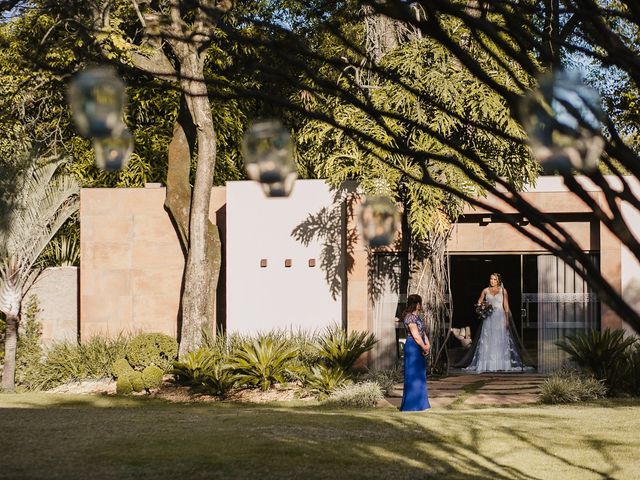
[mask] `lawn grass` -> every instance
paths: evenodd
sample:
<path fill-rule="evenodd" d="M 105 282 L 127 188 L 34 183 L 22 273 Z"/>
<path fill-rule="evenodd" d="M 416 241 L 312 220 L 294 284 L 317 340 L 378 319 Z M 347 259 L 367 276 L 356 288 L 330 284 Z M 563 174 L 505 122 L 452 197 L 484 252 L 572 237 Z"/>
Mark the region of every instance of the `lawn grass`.
<path fill-rule="evenodd" d="M 640 401 L 607 401 L 577 406 L 533 406 L 517 408 L 440 409 L 417 413 L 402 413 L 392 408 L 364 410 L 335 410 L 305 405 L 250 406 L 226 403 L 200 404 L 171 404 L 163 401 L 137 398 L 35 394 L 0 394 L 0 430 L 3 434 L 0 479 L 203 479 L 207 478 L 242 479 L 354 478 L 371 479 L 560 479 L 640 478 Z"/>

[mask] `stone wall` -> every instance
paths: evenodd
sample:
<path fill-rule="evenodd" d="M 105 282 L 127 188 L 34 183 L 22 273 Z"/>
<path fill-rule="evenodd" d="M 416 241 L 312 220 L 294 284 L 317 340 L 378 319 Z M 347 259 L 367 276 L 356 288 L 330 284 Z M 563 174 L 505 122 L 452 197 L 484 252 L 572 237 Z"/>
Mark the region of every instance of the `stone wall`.
<path fill-rule="evenodd" d="M 78 332 L 78 282 L 79 272 L 77 267 L 57 267 L 46 269 L 39 277 L 24 298 L 22 306 L 23 316 L 30 297 L 37 296 L 39 311 L 37 319 L 42 323 L 42 343 L 49 344 L 55 342 L 69 340 L 76 341 Z"/>

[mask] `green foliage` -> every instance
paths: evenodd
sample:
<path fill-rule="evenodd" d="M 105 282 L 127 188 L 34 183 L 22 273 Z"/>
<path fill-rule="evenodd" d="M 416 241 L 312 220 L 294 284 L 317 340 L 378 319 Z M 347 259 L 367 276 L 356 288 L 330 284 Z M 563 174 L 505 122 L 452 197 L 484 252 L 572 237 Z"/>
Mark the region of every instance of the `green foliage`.
<path fill-rule="evenodd" d="M 287 375 L 291 375 L 296 368 L 294 363 L 297 353 L 285 339 L 280 339 L 265 335 L 260 335 L 257 339 L 246 341 L 236 349 L 230 363 L 238 377 L 241 384 L 257 386 L 264 390 L 268 390 L 274 383 L 286 381 Z"/>
<path fill-rule="evenodd" d="M 168 335 L 160 333 L 143 333 L 134 337 L 127 346 L 126 357 L 133 368 L 142 369 L 147 366 L 153 364 L 157 366 L 166 372 L 170 369 L 178 352 L 178 347 L 176 339 Z"/>
<path fill-rule="evenodd" d="M 187 353 L 180 361 L 174 361 L 173 368 L 170 372 L 175 375 L 179 383 L 191 386 L 197 386 L 201 385 L 205 382 L 209 372 L 214 364 L 220 360 L 215 352 L 207 348 L 201 348 L 196 351 Z"/>
<path fill-rule="evenodd" d="M 56 236 L 48 245 L 40 257 L 39 262 L 43 267 L 68 266 L 79 266 L 80 260 L 80 243 L 78 237 Z"/>
<path fill-rule="evenodd" d="M 569 354 L 570 360 L 599 380 L 602 380 L 611 394 L 617 393 L 623 386 L 623 381 L 626 364 L 625 358 L 627 350 L 636 342 L 636 338 L 625 338 L 623 330 L 607 330 L 603 332 L 592 330 L 579 333 L 556 342 L 558 347 Z"/>
<path fill-rule="evenodd" d="M 162 385 L 163 377 L 163 371 L 158 367 L 154 365 L 148 365 L 142 372 L 142 376 L 144 384 L 144 388 L 148 390 L 158 388 Z"/>
<path fill-rule="evenodd" d="M 624 365 L 624 371 L 622 381 L 622 391 L 631 395 L 640 396 L 640 342 L 636 342 L 636 344 L 628 348 L 625 353 Z"/>
<path fill-rule="evenodd" d="M 378 370 L 366 372 L 365 374 L 358 378 L 358 381 L 370 381 L 378 383 L 385 395 L 389 395 L 392 391 L 395 385 L 403 382 L 403 371 L 400 369 L 390 369 L 388 370 Z"/>
<path fill-rule="evenodd" d="M 113 363 L 111 372 L 113 377 L 118 378 L 122 376 L 126 376 L 134 370 L 129 363 L 125 358 L 119 358 Z"/>
<path fill-rule="evenodd" d="M 112 367 L 117 360 L 125 356 L 128 341 L 126 337 L 122 336 L 111 338 L 96 336 L 80 344 L 70 341 L 61 342 L 54 344 L 46 350 L 46 357 L 43 363 L 42 373 L 38 382 L 38 388 L 49 389 L 72 380 L 82 380 L 90 378 L 102 378 L 112 376 Z"/>
<path fill-rule="evenodd" d="M 540 396 L 542 403 L 553 404 L 570 403 L 593 400 L 604 397 L 607 393 L 607 389 L 603 382 L 592 377 L 583 375 L 574 370 L 561 370 L 553 374 L 542 383 Z"/>
<path fill-rule="evenodd" d="M 308 391 L 316 395 L 321 399 L 325 398 L 337 389 L 352 382 L 347 373 L 339 367 L 329 367 L 322 364 L 308 368 L 304 375 L 303 384 Z"/>
<path fill-rule="evenodd" d="M 318 336 L 315 334 L 311 334 L 304 331 L 300 331 L 292 334 L 288 337 L 292 348 L 297 351 L 296 361 L 300 366 L 307 369 L 320 364 L 322 359 L 319 351 L 317 347 L 318 341 Z"/>
<path fill-rule="evenodd" d="M 353 331 L 348 334 L 341 328 L 337 327 L 329 328 L 319 337 L 317 347 L 319 354 L 322 359 L 328 366 L 340 368 L 345 371 L 349 370 L 360 356 L 366 352 L 372 349 L 377 341 L 373 333 Z"/>
<path fill-rule="evenodd" d="M 534 181 L 539 170 L 522 141 L 524 133 L 512 116 L 507 101 L 463 67 L 445 46 L 429 37 L 410 35 L 399 46 L 384 52 L 377 66 L 384 74 L 367 73 L 364 69 L 353 76 L 351 70 L 339 71 L 328 65 L 319 67 L 320 77 L 336 85 L 352 96 L 324 93 L 317 78 L 309 79 L 309 90 L 320 89 L 320 94 L 305 103 L 305 108 L 329 117 L 336 125 L 316 119 L 304 121 L 297 133 L 299 169 L 312 178 L 326 178 L 335 188 L 347 179 L 356 179 L 366 194 L 384 195 L 407 204 L 411 235 L 417 241 L 425 241 L 431 232 L 446 232 L 452 222 L 462 211 L 463 202 L 437 188 L 407 179 L 411 177 L 421 179 L 427 174 L 435 181 L 468 195 L 479 196 L 484 192 L 463 168 L 484 179 L 488 176 L 478 167 L 483 164 L 518 187 Z M 511 72 L 504 68 L 510 60 L 492 56 L 472 40 L 473 35 L 458 19 L 442 17 L 442 26 L 454 41 L 464 45 L 494 81 L 509 90 L 517 91 Z M 349 58 L 350 65 L 364 64 L 365 60 L 343 45 L 336 46 L 330 39 L 321 48 L 332 52 L 332 57 Z M 525 86 L 533 81 L 523 70 L 515 68 L 511 71 Z M 366 44 L 358 30 L 351 40 L 360 45 Z M 497 132 L 501 132 L 518 140 L 507 140 Z M 368 39 L 374 43 L 380 39 Z"/>
<path fill-rule="evenodd" d="M 130 382 L 134 392 L 142 392 L 145 388 L 145 383 L 143 377 L 142 372 L 133 370 L 128 376 Z"/>
<path fill-rule="evenodd" d="M 118 394 L 125 395 L 132 393 L 133 387 L 130 380 L 128 375 L 126 376 L 122 376 L 117 379 L 116 386 L 116 391 Z"/>
<path fill-rule="evenodd" d="M 183 360 L 174 362 L 174 367 L 171 373 L 176 375 L 178 382 L 192 387 L 198 391 L 214 395 L 225 396 L 235 385 L 237 377 L 222 356 L 218 355 L 215 351 L 205 348 L 201 348 L 195 352 L 191 352 L 186 355 Z"/>
<path fill-rule="evenodd" d="M 379 401 L 385 399 L 381 387 L 375 382 L 364 382 L 351 385 L 346 385 L 337 389 L 324 401 L 324 405 L 340 408 L 370 408 L 375 406 Z"/>
<path fill-rule="evenodd" d="M 41 343 L 42 329 L 42 324 L 38 321 L 37 317 L 39 310 L 37 296 L 31 295 L 24 310 L 20 334 L 18 340 L 16 356 L 16 384 L 22 387 L 30 390 L 35 389 L 38 384 L 42 371 L 43 359 L 44 351 Z"/>

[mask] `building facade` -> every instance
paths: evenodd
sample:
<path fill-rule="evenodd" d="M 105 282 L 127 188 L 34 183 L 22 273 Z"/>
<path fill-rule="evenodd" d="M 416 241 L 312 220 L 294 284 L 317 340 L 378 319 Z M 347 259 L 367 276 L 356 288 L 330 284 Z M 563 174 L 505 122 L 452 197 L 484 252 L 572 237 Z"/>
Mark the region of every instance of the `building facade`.
<path fill-rule="evenodd" d="M 217 298 L 218 324 L 230 332 L 250 333 L 278 329 L 317 331 L 335 324 L 351 330 L 370 330 L 381 340 L 369 360 L 375 366 L 388 366 L 395 356 L 395 312 L 399 297 L 392 283 L 378 276 L 380 269 L 393 268 L 402 253 L 389 250 L 370 254 L 359 235 L 356 219 L 359 199 L 352 185 L 334 191 L 322 180 L 298 180 L 290 198 L 267 199 L 258 185 L 252 182 L 232 182 L 212 190 L 211 220 L 219 226 L 223 238 L 224 262 Z M 82 189 L 80 213 L 81 229 L 80 310 L 79 330 L 81 339 L 98 334 L 114 335 L 121 332 L 156 331 L 177 335 L 178 311 L 184 260 L 174 229 L 164 208 L 164 187 L 132 189 Z M 542 371 L 553 368 L 559 360 L 553 341 L 577 330 L 591 328 L 625 328 L 624 321 L 595 297 L 586 284 L 568 266 L 510 226 L 486 212 L 469 208 L 454 228 L 448 244 L 454 326 L 475 326 L 471 307 L 493 271 L 501 272 L 511 297 L 514 320 L 531 355 Z M 590 210 L 562 185 L 561 178 L 543 177 L 524 195 L 568 231 L 625 299 L 640 311 L 640 266 L 615 236 L 599 223 Z M 622 205 L 624 214 L 640 238 L 640 217 L 632 208 Z M 527 220 L 492 198 L 486 199 L 516 218 L 526 230 Z M 596 187 L 588 187 L 592 196 L 605 205 L 603 194 Z"/>

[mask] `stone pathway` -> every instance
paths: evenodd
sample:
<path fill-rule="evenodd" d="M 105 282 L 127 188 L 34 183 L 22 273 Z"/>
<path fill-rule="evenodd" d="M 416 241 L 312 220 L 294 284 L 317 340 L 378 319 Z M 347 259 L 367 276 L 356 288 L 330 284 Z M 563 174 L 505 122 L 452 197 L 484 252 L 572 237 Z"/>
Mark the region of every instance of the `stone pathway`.
<path fill-rule="evenodd" d="M 513 374 L 486 373 L 470 375 L 469 374 L 453 375 L 440 379 L 428 380 L 429 398 L 432 407 L 452 407 L 470 405 L 509 405 L 538 403 L 540 387 L 545 378 L 543 375 L 525 373 Z M 402 397 L 402 384 L 397 384 L 389 397 L 384 400 L 383 405 L 399 407 Z"/>

